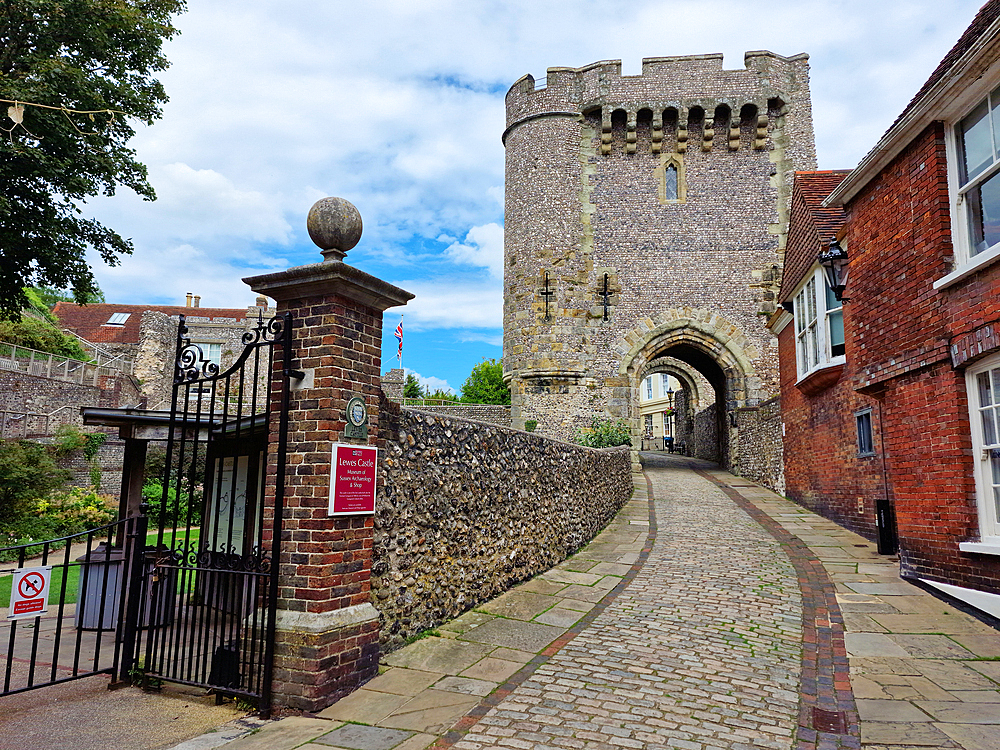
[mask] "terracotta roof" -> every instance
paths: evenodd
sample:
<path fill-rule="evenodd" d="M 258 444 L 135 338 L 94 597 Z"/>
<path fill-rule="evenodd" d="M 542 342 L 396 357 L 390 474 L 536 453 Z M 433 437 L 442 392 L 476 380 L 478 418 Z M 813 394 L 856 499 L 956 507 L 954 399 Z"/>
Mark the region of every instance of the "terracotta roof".
<path fill-rule="evenodd" d="M 102 303 L 83 306 L 65 302 L 58 302 L 53 310 L 62 327 L 73 331 L 79 336 L 93 343 L 119 343 L 138 344 L 142 314 L 147 311 L 156 311 L 175 317 L 182 315 L 194 318 L 246 320 L 247 308 L 232 309 L 177 306 L 133 305 Z M 121 325 L 108 325 L 109 321 L 115 313 L 129 314 Z"/>
<path fill-rule="evenodd" d="M 781 289 L 778 296 L 779 302 L 785 302 L 815 262 L 818 254 L 836 235 L 846 221 L 846 214 L 840 206 L 826 207 L 822 205 L 823 200 L 850 174 L 850 170 L 796 172 L 794 178 L 788 238 Z"/>
<path fill-rule="evenodd" d="M 965 31 L 953 47 L 945 56 L 904 110 L 900 114 L 889 129 L 890 130 L 912 110 L 937 82 L 946 76 L 950 70 L 961 57 L 972 48 L 975 43 L 1000 16 L 1000 0 L 989 0 L 980 9 L 970 25 Z"/>

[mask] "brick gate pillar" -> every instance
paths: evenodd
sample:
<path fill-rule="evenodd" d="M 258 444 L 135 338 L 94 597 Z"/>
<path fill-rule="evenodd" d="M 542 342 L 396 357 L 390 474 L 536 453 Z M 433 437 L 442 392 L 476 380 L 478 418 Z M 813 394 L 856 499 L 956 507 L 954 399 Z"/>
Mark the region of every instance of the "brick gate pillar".
<path fill-rule="evenodd" d="M 328 512 L 332 444 L 342 442 L 374 445 L 378 434 L 382 320 L 384 309 L 406 303 L 413 295 L 342 262 L 343 256 L 361 239 L 361 218 L 353 204 L 331 197 L 314 204 L 308 219 L 309 234 L 324 254 L 324 262 L 244 279 L 251 289 L 277 300 L 277 314 L 291 312 L 294 366 L 306 376 L 292 384 L 287 437 L 287 459 L 273 686 L 273 703 L 315 712 L 340 698 L 377 673 L 379 648 L 379 614 L 370 601 L 370 575 L 373 541 L 373 516 L 367 515 L 329 517 Z M 344 438 L 346 405 L 354 395 L 364 398 L 370 419 L 367 439 Z M 273 454 L 267 466 L 265 501 L 273 508 L 277 465 Z M 278 420 L 272 420 L 270 443 L 277 441 Z M 280 385 L 280 368 L 272 374 Z"/>

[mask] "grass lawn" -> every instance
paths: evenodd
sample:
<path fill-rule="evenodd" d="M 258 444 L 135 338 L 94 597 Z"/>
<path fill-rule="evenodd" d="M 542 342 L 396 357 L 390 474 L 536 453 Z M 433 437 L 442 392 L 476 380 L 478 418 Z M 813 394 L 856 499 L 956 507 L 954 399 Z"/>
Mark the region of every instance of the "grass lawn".
<path fill-rule="evenodd" d="M 81 565 L 70 564 L 66 585 L 66 595 L 65 604 L 77 603 L 79 580 L 81 572 Z M 59 596 L 61 589 L 65 566 L 59 565 L 53 567 L 50 585 L 49 604 L 58 604 Z M 5 607 L 9 606 L 13 576 L 5 575 L 0 578 L 0 606 Z M 157 531 L 148 533 L 146 540 L 147 547 L 156 545 Z M 196 528 L 191 530 L 190 543 L 197 545 L 201 529 Z M 170 546 L 173 541 L 172 532 L 166 532 L 164 538 L 164 543 Z M 57 553 L 52 553 L 50 559 L 60 561 L 64 558 Z M 176 539 L 176 544 L 182 544 L 184 539 L 182 531 Z M 178 580 L 178 590 L 180 591 L 180 580 Z M 100 560 L 99 556 L 95 559 Z"/>

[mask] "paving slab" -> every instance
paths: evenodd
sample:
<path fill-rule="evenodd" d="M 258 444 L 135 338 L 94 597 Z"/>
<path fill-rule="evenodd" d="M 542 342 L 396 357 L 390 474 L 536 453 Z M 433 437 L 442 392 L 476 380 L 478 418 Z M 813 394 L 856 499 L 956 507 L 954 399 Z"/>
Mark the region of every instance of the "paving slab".
<path fill-rule="evenodd" d="M 499 685 L 498 681 L 491 681 L 466 677 L 447 676 L 443 678 L 433 685 L 434 690 L 440 690 L 474 696 L 485 696 L 492 692 Z"/>
<path fill-rule="evenodd" d="M 881 745 L 894 747 L 922 747 L 941 748 L 949 746 L 949 735 L 936 726 L 931 724 L 893 723 L 885 722 L 864 722 L 861 727 L 861 740 L 863 745 Z"/>
<path fill-rule="evenodd" d="M 609 575 L 623 577 L 627 575 L 631 570 L 631 566 L 616 563 L 604 562 L 596 564 L 589 572 L 599 575 Z"/>
<path fill-rule="evenodd" d="M 555 568 L 540 575 L 542 579 L 556 583 L 577 584 L 590 587 L 602 577 L 600 576 L 588 573 L 576 572 Z"/>
<path fill-rule="evenodd" d="M 266 725 L 254 734 L 234 740 L 226 745 L 226 750 L 292 750 L 337 727 L 340 723 L 305 717 L 289 717 L 282 720 Z"/>
<path fill-rule="evenodd" d="M 576 624 L 584 615 L 584 612 L 561 607 L 554 607 L 534 618 L 534 621 L 562 628 L 569 628 Z"/>
<path fill-rule="evenodd" d="M 992 662 L 965 662 L 929 659 L 912 660 L 913 666 L 920 670 L 921 674 L 946 690 L 963 690 L 996 689 L 997 685 L 995 681 L 984 675 L 979 669 L 979 665 L 988 665 Z"/>
<path fill-rule="evenodd" d="M 946 658 L 967 659 L 975 655 L 957 643 L 949 637 L 942 635 L 906 635 L 892 634 L 887 637 L 899 646 L 910 656 L 924 658 Z"/>
<path fill-rule="evenodd" d="M 462 639 L 480 644 L 506 647 L 524 651 L 540 652 L 567 629 L 535 622 L 526 622 L 499 618 L 461 636 Z M 474 662 L 462 665 L 461 672 Z"/>
<path fill-rule="evenodd" d="M 889 635 L 878 633 L 869 633 L 865 632 L 855 633 L 849 633 L 844 634 L 845 647 L 849 656 L 893 656 L 904 657 L 911 656 L 908 652 L 894 642 Z"/>
<path fill-rule="evenodd" d="M 963 662 L 966 666 L 988 677 L 996 683 L 1000 683 L 1000 661 L 980 661 L 969 661 Z"/>
<path fill-rule="evenodd" d="M 906 701 L 898 700 L 858 699 L 856 702 L 859 714 L 863 721 L 901 723 L 912 723 L 931 722 L 933 717 L 916 706 Z"/>
<path fill-rule="evenodd" d="M 354 724 L 347 724 L 314 739 L 314 743 L 352 750 L 391 750 L 413 735 L 413 731 L 405 731 Z"/>
<path fill-rule="evenodd" d="M 321 718 L 334 720 L 358 722 L 368 724 L 376 724 L 389 715 L 395 710 L 412 699 L 411 696 L 379 692 L 362 687 L 316 714 Z"/>
<path fill-rule="evenodd" d="M 991 658 L 1000 657 L 1000 639 L 993 635 L 956 634 L 951 636 L 952 639 L 979 657 L 984 657 Z"/>
<path fill-rule="evenodd" d="M 923 711 L 931 715 L 936 721 L 941 722 L 967 724 L 985 724 L 1000 725 L 1000 701 L 996 700 L 989 703 L 983 702 L 969 703 L 954 701 L 947 702 L 937 701 L 915 701 L 914 704 Z M 997 744 L 1000 748 L 1000 726 L 996 726 Z"/>
<path fill-rule="evenodd" d="M 553 595 L 566 588 L 568 584 L 559 582 L 551 581 L 538 577 L 522 584 L 518 588 L 522 591 L 536 593 L 540 594 Z"/>
<path fill-rule="evenodd" d="M 476 610 L 510 619 L 528 621 L 553 606 L 556 601 L 552 596 L 514 589 L 491 601 L 479 606 Z"/>
<path fill-rule="evenodd" d="M 918 614 L 876 614 L 872 617 L 891 632 L 898 633 L 906 633 L 965 634 L 980 634 L 995 633 L 992 628 L 974 619 L 956 611 L 954 615 L 933 616 Z"/>
<path fill-rule="evenodd" d="M 945 735 L 958 743 L 963 750 L 996 750 L 999 745 L 997 728 L 984 725 L 954 724 L 936 724 L 935 726 Z"/>
<path fill-rule="evenodd" d="M 393 667 L 363 685 L 365 689 L 392 694 L 411 696 L 429 687 L 442 678 L 443 674 L 416 670 L 399 667 Z"/>
<path fill-rule="evenodd" d="M 479 661 L 460 673 L 460 676 L 483 680 L 490 680 L 500 683 L 505 681 L 522 667 L 530 658 L 520 662 L 506 660 L 489 656 Z"/>
<path fill-rule="evenodd" d="M 415 697 L 399 709 L 378 723 L 382 726 L 391 728 L 406 729 L 433 734 L 442 734 L 480 702 L 481 698 L 431 689 Z"/>
<path fill-rule="evenodd" d="M 384 664 L 428 672 L 435 672 L 445 674 L 457 674 L 481 659 L 490 652 L 491 648 L 468 640 L 471 634 L 477 634 L 485 628 L 495 628 L 495 623 L 513 623 L 518 621 L 493 619 L 460 636 L 461 640 L 454 640 L 432 637 L 422 639 L 391 654 L 383 660 Z"/>

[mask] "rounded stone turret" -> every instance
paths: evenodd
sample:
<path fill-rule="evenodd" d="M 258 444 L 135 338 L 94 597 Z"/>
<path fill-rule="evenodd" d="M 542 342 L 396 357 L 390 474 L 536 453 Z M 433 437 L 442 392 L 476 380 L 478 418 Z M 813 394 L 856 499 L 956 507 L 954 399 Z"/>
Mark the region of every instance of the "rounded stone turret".
<path fill-rule="evenodd" d="M 326 261 L 342 261 L 347 252 L 358 244 L 362 234 L 363 227 L 361 215 L 355 206 L 347 200 L 335 197 L 327 197 L 316 202 L 309 211 L 307 218 L 307 229 L 310 237 L 320 249 Z"/>

